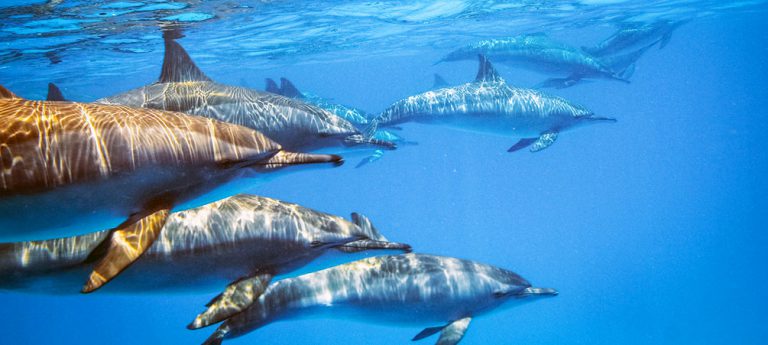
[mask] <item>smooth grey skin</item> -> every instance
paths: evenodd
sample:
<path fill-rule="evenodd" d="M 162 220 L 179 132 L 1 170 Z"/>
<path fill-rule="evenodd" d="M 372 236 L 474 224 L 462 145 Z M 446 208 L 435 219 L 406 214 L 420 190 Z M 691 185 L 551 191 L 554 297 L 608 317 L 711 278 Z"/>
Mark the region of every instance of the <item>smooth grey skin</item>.
<path fill-rule="evenodd" d="M 526 138 L 509 150 L 514 151 L 530 146 L 533 152 L 540 151 L 553 143 L 560 132 L 587 124 L 602 122 L 615 122 L 615 119 L 594 116 L 593 112 L 582 106 L 569 102 L 562 98 L 545 94 L 536 90 L 510 86 L 501 78 L 488 60 L 479 54 L 479 69 L 475 81 L 457 86 L 433 90 L 405 98 L 391 105 L 377 117 L 376 122 L 379 126 L 390 126 L 408 122 L 415 122 L 441 125 L 461 130 L 510 137 Z"/>
<path fill-rule="evenodd" d="M 387 148 L 395 148 L 391 143 L 379 142 L 364 138 L 361 132 L 350 122 L 330 112 L 297 99 L 290 98 L 246 88 L 215 83 L 198 68 L 184 49 L 175 41 L 172 33 L 166 33 L 164 37 L 165 41 L 165 54 L 161 75 L 158 82 L 115 95 L 97 100 L 96 103 L 107 104 L 117 104 L 139 107 L 177 111 L 215 119 L 244 126 L 258 131 L 287 148 L 300 148 L 304 150 L 315 150 L 328 147 L 344 147 L 370 144 Z"/>
<path fill-rule="evenodd" d="M 608 38 L 593 47 L 581 47 L 584 51 L 595 56 L 602 57 L 625 53 L 632 51 L 636 51 L 659 43 L 659 49 L 663 49 L 668 43 L 674 30 L 688 21 L 681 21 L 659 20 L 652 23 L 639 23 L 632 25 L 626 25 Z"/>
<path fill-rule="evenodd" d="M 427 328 L 416 336 L 414 340 L 422 339 L 436 333 L 441 333 L 438 344 L 456 344 L 461 340 L 472 318 L 492 310 L 502 305 L 511 306 L 545 297 L 558 295 L 556 290 L 547 288 L 533 288 L 528 281 L 510 271 L 471 261 L 447 257 L 419 254 L 404 254 L 368 258 L 298 277 L 280 280 L 270 284 L 261 296 L 247 309 L 224 322 L 206 341 L 205 345 L 220 344 L 223 340 L 241 336 L 272 322 L 294 318 L 323 316 L 376 322 L 399 325 L 445 326 Z"/>
<path fill-rule="evenodd" d="M 554 40 L 543 34 L 533 34 L 529 35 L 522 35 L 501 39 L 495 39 L 483 40 L 452 51 L 437 63 L 444 62 L 474 59 L 477 55 L 481 54 L 496 62 L 523 68 L 550 75 L 566 76 L 570 80 L 578 80 L 586 78 L 601 78 L 628 82 L 621 72 L 629 66 L 612 66 L 601 59 L 585 52 L 580 49 L 563 44 Z"/>
<path fill-rule="evenodd" d="M 362 216 L 353 213 L 354 223 L 339 217 L 270 198 L 241 194 L 199 207 L 171 214 L 159 237 L 135 263 L 101 291 L 119 293 L 176 292 L 218 289 L 234 280 L 258 273 L 272 275 L 286 273 L 308 264 L 331 248 L 348 253 L 371 249 L 411 250 L 408 245 L 389 242 Z M 89 263 L 100 258 L 100 245 L 109 235 L 108 230 L 85 235 L 49 240 L 0 244 L 0 290 L 52 294 L 74 294 L 79 292 L 83 276 L 92 268 Z"/>

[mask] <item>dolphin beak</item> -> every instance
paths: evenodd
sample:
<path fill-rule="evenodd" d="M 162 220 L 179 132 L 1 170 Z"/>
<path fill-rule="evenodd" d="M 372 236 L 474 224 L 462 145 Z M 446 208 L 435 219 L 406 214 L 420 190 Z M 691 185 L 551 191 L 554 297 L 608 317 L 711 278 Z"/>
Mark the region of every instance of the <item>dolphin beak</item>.
<path fill-rule="evenodd" d="M 589 117 L 585 117 L 586 120 L 598 122 L 609 122 L 613 123 L 617 122 L 617 119 L 608 117 L 591 116 Z"/>
<path fill-rule="evenodd" d="M 521 291 L 520 295 L 523 296 L 555 296 L 559 294 L 558 291 L 552 288 L 540 288 L 530 287 Z"/>
<path fill-rule="evenodd" d="M 341 250 L 347 252 L 357 252 L 367 250 L 400 250 L 404 252 L 409 253 L 412 251 L 412 247 L 407 244 L 394 242 L 384 241 L 379 241 L 367 239 L 363 239 L 351 242 L 350 242 L 338 247 Z"/>

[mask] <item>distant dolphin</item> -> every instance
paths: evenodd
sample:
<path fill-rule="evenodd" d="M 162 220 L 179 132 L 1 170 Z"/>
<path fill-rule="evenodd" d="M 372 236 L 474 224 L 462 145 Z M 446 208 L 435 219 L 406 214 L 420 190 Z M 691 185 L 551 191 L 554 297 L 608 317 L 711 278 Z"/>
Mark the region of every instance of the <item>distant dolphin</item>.
<path fill-rule="evenodd" d="M 164 35 L 165 43 L 165 54 L 161 75 L 158 82 L 116 95 L 100 99 L 95 102 L 105 104 L 117 104 L 148 108 L 178 111 L 194 115 L 198 115 L 245 126 L 259 131 L 289 149 L 312 150 L 321 148 L 365 144 L 371 144 L 388 148 L 395 148 L 392 144 L 363 137 L 359 130 L 350 122 L 327 111 L 301 101 L 273 94 L 240 87 L 215 83 L 196 66 L 187 53 L 174 39 L 173 33 L 167 31 Z"/>
<path fill-rule="evenodd" d="M 443 326 L 426 328 L 412 339 L 419 340 L 441 332 L 437 345 L 455 345 L 462 339 L 472 318 L 505 304 L 516 305 L 539 298 L 557 295 L 557 291 L 550 288 L 536 288 L 516 273 L 488 265 L 454 258 L 419 254 L 405 254 L 369 258 L 293 278 L 280 280 L 269 285 L 249 308 L 225 321 L 206 341 L 206 345 L 220 344 L 223 340 L 238 337 L 274 321 L 321 315 L 404 325 L 430 325 L 448 323 Z"/>
<path fill-rule="evenodd" d="M 510 148 L 511 152 L 530 146 L 532 152 L 543 150 L 554 142 L 560 132 L 580 125 L 603 122 L 616 122 L 615 118 L 595 117 L 592 112 L 582 106 L 571 103 L 559 97 L 551 96 L 535 90 L 509 86 L 498 74 L 491 64 L 484 56 L 479 55 L 479 71 L 474 82 L 452 87 L 434 90 L 408 97 L 395 103 L 389 107 L 377 118 L 376 123 L 384 127 L 407 122 L 416 122 L 437 124 L 463 130 L 513 137 L 525 138 Z"/>
<path fill-rule="evenodd" d="M 85 224 L 96 221 L 102 226 L 105 219 L 116 217 L 126 220 L 113 229 L 105 243 L 106 253 L 96 265 L 82 292 L 93 291 L 112 279 L 143 253 L 154 241 L 174 207 L 246 172 L 266 172 L 287 166 L 311 163 L 341 163 L 341 158 L 333 155 L 316 155 L 288 152 L 260 133 L 243 127 L 214 120 L 166 111 L 70 102 L 32 101 L 21 99 L 0 85 L 0 241 L 14 241 L 76 235 L 93 231 Z"/>
<path fill-rule="evenodd" d="M 308 103 L 330 112 L 345 119 L 359 127 L 369 124 L 369 115 L 361 109 L 341 104 L 311 93 L 299 91 L 291 81 L 283 77 L 284 78 L 280 78 L 281 83 L 279 88 L 273 79 L 266 78 L 266 91 L 287 97 L 301 100 Z"/>
<path fill-rule="evenodd" d="M 289 272 L 307 264 L 332 247 L 346 253 L 369 249 L 388 249 L 410 251 L 410 246 L 387 241 L 364 216 L 352 213 L 353 223 L 342 218 L 273 199 L 249 195 L 237 195 L 204 206 L 171 214 L 158 238 L 137 262 L 104 290 L 115 292 L 126 291 L 144 293 L 155 291 L 196 290 L 216 288 L 234 281 L 211 305 L 210 310 L 195 321 L 198 327 L 217 322 L 239 311 L 244 303 L 251 304 L 250 300 L 236 299 L 246 288 L 253 292 L 264 289 L 274 275 Z M 0 244 L 0 289 L 61 294 L 76 292 L 89 264 L 103 254 L 98 247 L 109 235 L 108 230 L 85 235 L 51 240 Z"/>
<path fill-rule="evenodd" d="M 463 60 L 472 59 L 481 54 L 496 62 L 524 68 L 547 74 L 567 75 L 566 80 L 571 81 L 562 85 L 564 86 L 574 85 L 584 78 L 600 78 L 628 82 L 628 76 L 623 73 L 632 65 L 616 65 L 586 53 L 580 49 L 569 46 L 556 41 L 543 34 L 533 34 L 529 35 L 522 35 L 501 39 L 493 39 L 480 41 L 455 50 L 437 62 Z"/>
<path fill-rule="evenodd" d="M 586 53 L 601 57 L 636 51 L 659 43 L 659 49 L 664 48 L 670 40 L 673 31 L 688 21 L 678 21 L 660 20 L 649 24 L 643 23 L 632 25 L 627 25 L 594 47 L 581 47 Z"/>

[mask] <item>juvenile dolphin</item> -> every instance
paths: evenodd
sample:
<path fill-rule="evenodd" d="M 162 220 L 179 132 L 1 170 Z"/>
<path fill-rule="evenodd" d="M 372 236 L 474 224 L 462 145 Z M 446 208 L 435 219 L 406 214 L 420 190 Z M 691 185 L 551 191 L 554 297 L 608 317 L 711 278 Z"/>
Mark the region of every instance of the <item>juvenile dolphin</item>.
<path fill-rule="evenodd" d="M 438 62 L 464 60 L 472 59 L 481 54 L 496 62 L 524 68 L 546 74 L 565 75 L 569 83 L 562 84 L 565 86 L 574 85 L 584 78 L 600 78 L 628 82 L 625 71 L 631 71 L 631 66 L 633 62 L 627 65 L 605 61 L 581 50 L 556 41 L 543 34 L 533 34 L 529 35 L 522 35 L 501 39 L 483 40 L 458 49 L 450 53 Z"/>
<path fill-rule="evenodd" d="M 100 221 L 98 229 L 104 229 L 104 218 L 118 217 L 126 221 L 113 229 L 105 242 L 106 253 L 96 264 L 82 292 L 93 291 L 112 279 L 143 253 L 160 233 L 171 209 L 180 203 L 198 196 L 220 184 L 247 172 L 268 172 L 287 166 L 310 163 L 341 163 L 341 157 L 330 155 L 314 155 L 288 152 L 260 133 L 243 127 L 214 120 L 166 111 L 70 102 L 32 101 L 21 99 L 0 85 L 0 228 L 0 241 L 15 241 L 77 235 L 93 231 L 88 222 Z"/>
<path fill-rule="evenodd" d="M 166 32 L 164 36 L 165 44 L 165 55 L 159 82 L 98 100 L 97 103 L 127 105 L 137 107 L 177 111 L 211 118 L 248 127 L 259 131 L 288 149 L 314 150 L 319 148 L 366 144 L 393 148 L 392 144 L 363 137 L 359 130 L 350 122 L 329 112 L 299 100 L 246 88 L 215 83 L 198 68 L 184 49 L 174 39 L 172 32 Z"/>
<path fill-rule="evenodd" d="M 586 124 L 605 122 L 615 122 L 615 119 L 595 116 L 591 111 L 582 106 L 571 103 L 562 98 L 545 94 L 535 90 L 509 86 L 498 74 L 487 59 L 479 54 L 479 69 L 475 81 L 454 87 L 439 89 L 408 97 L 389 106 L 375 121 L 379 125 L 386 126 L 409 122 L 416 122 L 438 124 L 462 130 L 512 137 L 520 137 L 524 138 L 508 150 L 512 152 L 530 146 L 533 153 L 551 146 L 562 131 Z"/>
<path fill-rule="evenodd" d="M 327 315 L 331 317 L 342 317 L 405 325 L 431 325 L 448 323 L 443 326 L 426 328 L 412 339 L 419 340 L 441 332 L 437 345 L 456 345 L 463 337 L 472 318 L 505 304 L 514 305 L 544 297 L 556 296 L 558 291 L 548 288 L 535 288 L 523 278 L 513 272 L 488 265 L 454 258 L 419 254 L 404 254 L 369 258 L 293 278 L 280 280 L 269 285 L 248 309 L 224 322 L 209 338 L 204 344 L 220 344 L 223 340 L 240 336 L 275 321 L 305 316 Z"/>
<path fill-rule="evenodd" d="M 162 292 L 216 288 L 234 281 L 227 291 L 212 303 L 210 311 L 196 319 L 196 325 L 201 326 L 217 322 L 237 312 L 249 300 L 236 298 L 246 288 L 254 292 L 263 290 L 274 275 L 289 272 L 307 264 L 331 248 L 344 252 L 354 252 L 369 249 L 389 249 L 409 251 L 409 245 L 390 242 L 376 230 L 364 216 L 352 213 L 353 223 L 339 217 L 302 207 L 298 205 L 258 196 L 241 194 L 199 207 L 171 214 L 158 238 L 135 264 L 105 288 L 104 292 Z M 108 230 L 84 235 L 50 240 L 0 244 L 0 289 L 10 289 L 19 291 L 64 294 L 78 291 L 82 275 L 88 271 L 89 263 L 100 256 L 99 246 L 109 235 Z"/>
<path fill-rule="evenodd" d="M 584 51 L 595 56 L 601 57 L 619 54 L 637 50 L 654 45 L 658 43 L 660 49 L 664 48 L 670 40 L 673 31 L 688 21 L 680 21 L 660 20 L 652 23 L 643 23 L 625 26 L 609 37 L 593 47 L 581 47 Z"/>

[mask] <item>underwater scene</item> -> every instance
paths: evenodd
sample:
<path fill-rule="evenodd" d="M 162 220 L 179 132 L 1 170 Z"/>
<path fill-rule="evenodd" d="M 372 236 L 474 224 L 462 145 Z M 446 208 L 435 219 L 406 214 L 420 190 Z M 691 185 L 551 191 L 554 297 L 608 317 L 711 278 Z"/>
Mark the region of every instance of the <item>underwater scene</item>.
<path fill-rule="evenodd" d="M 768 338 L 768 232 L 768 156 L 762 150 L 768 130 L 768 2 L 696 0 L 342 1 L 131 1 L 3 0 L 0 4 L 0 305 L 0 344 L 478 344 L 763 344 Z"/>

